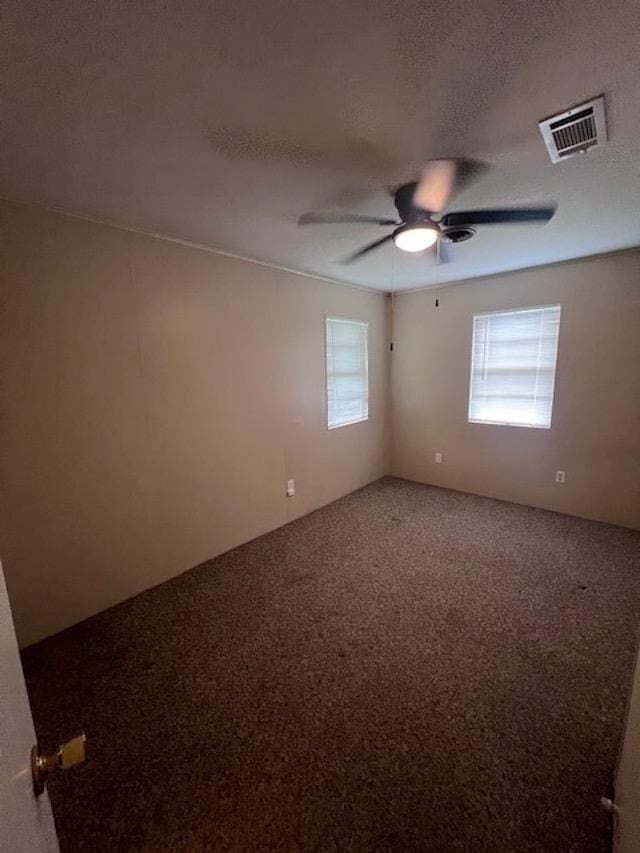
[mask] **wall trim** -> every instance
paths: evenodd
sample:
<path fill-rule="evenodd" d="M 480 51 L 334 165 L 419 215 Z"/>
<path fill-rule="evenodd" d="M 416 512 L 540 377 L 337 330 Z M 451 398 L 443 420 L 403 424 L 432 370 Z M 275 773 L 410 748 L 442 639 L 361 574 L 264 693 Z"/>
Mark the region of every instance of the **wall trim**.
<path fill-rule="evenodd" d="M 601 260 L 608 257 L 624 254 L 640 253 L 640 245 L 635 245 L 614 250 L 586 255 L 524 267 L 515 268 L 494 273 L 462 279 L 403 289 L 389 292 L 396 296 L 421 292 L 427 290 L 440 289 L 475 282 L 480 282 L 484 280 L 491 280 L 505 276 L 564 265 Z"/>
<path fill-rule="evenodd" d="M 141 236 L 173 243 L 204 252 L 211 253 L 280 271 L 340 286 L 384 296 L 387 292 L 380 288 L 370 287 L 342 281 L 317 274 L 294 269 L 248 256 L 243 255 L 157 232 L 145 231 L 109 220 L 78 213 L 59 207 L 13 199 L 5 196 L 0 196 L 0 200 L 8 203 L 41 210 L 52 213 L 136 234 Z"/>
<path fill-rule="evenodd" d="M 112 221 L 74 212 L 64 208 L 40 203 L 13 199 L 5 196 L 0 196 L 0 201 L 37 209 L 128 232 L 151 238 L 173 243 L 194 249 L 254 264 L 283 272 L 365 292 L 387 296 L 392 294 L 396 296 L 436 289 L 441 289 L 468 283 L 496 278 L 516 273 L 579 262 L 593 261 L 614 255 L 640 252 L 640 244 L 603 252 L 599 252 L 556 261 L 504 270 L 493 273 L 448 281 L 397 289 L 392 291 L 343 281 L 318 274 L 295 269 L 249 256 L 240 254 L 157 232 L 146 231 Z"/>

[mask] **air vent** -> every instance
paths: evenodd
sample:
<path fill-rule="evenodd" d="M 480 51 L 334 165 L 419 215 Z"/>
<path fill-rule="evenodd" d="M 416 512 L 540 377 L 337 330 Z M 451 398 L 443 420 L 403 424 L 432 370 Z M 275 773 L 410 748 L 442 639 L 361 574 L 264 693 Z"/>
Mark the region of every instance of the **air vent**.
<path fill-rule="evenodd" d="M 540 130 L 552 162 L 556 163 L 588 150 L 593 147 L 605 143 L 607 138 L 604 103 L 604 96 L 575 107 L 563 113 L 551 117 L 539 123 Z"/>

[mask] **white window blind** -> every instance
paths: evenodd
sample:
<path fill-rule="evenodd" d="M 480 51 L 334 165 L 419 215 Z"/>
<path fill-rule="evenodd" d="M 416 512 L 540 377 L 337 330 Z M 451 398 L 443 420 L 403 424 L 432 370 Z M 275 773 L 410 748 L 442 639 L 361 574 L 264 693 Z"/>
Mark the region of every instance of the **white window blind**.
<path fill-rule="evenodd" d="M 368 420 L 368 323 L 362 322 L 333 318 L 326 318 L 326 365 L 328 424 L 329 429 Z"/>
<path fill-rule="evenodd" d="M 551 422 L 561 306 L 557 305 L 512 311 L 479 314 L 474 316 L 468 421 L 545 428 L 550 428 Z"/>

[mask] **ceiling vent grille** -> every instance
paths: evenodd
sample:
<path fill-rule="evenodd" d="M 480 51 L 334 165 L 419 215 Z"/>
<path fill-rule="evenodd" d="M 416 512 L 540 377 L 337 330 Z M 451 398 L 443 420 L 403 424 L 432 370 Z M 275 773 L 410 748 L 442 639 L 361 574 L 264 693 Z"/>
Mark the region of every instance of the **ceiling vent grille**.
<path fill-rule="evenodd" d="M 551 117 L 539 123 L 540 130 L 552 162 L 556 163 L 586 151 L 593 147 L 604 143 L 607 139 L 607 132 L 605 119 L 604 100 L 602 96 L 593 100 L 575 107 L 563 113 Z"/>

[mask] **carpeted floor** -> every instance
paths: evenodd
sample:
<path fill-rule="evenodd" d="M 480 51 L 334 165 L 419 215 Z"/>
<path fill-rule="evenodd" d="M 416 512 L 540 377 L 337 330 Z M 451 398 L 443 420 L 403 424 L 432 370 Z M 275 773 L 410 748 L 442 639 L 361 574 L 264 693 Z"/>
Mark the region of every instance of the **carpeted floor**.
<path fill-rule="evenodd" d="M 473 853 L 602 853 L 608 849 L 608 822 L 598 803 L 612 781 L 640 617 L 640 532 L 387 478 L 26 650 L 24 663 L 41 743 L 86 729 L 91 760 L 82 768 L 52 780 L 51 789 L 63 853 L 238 851 L 466 851 Z"/>

